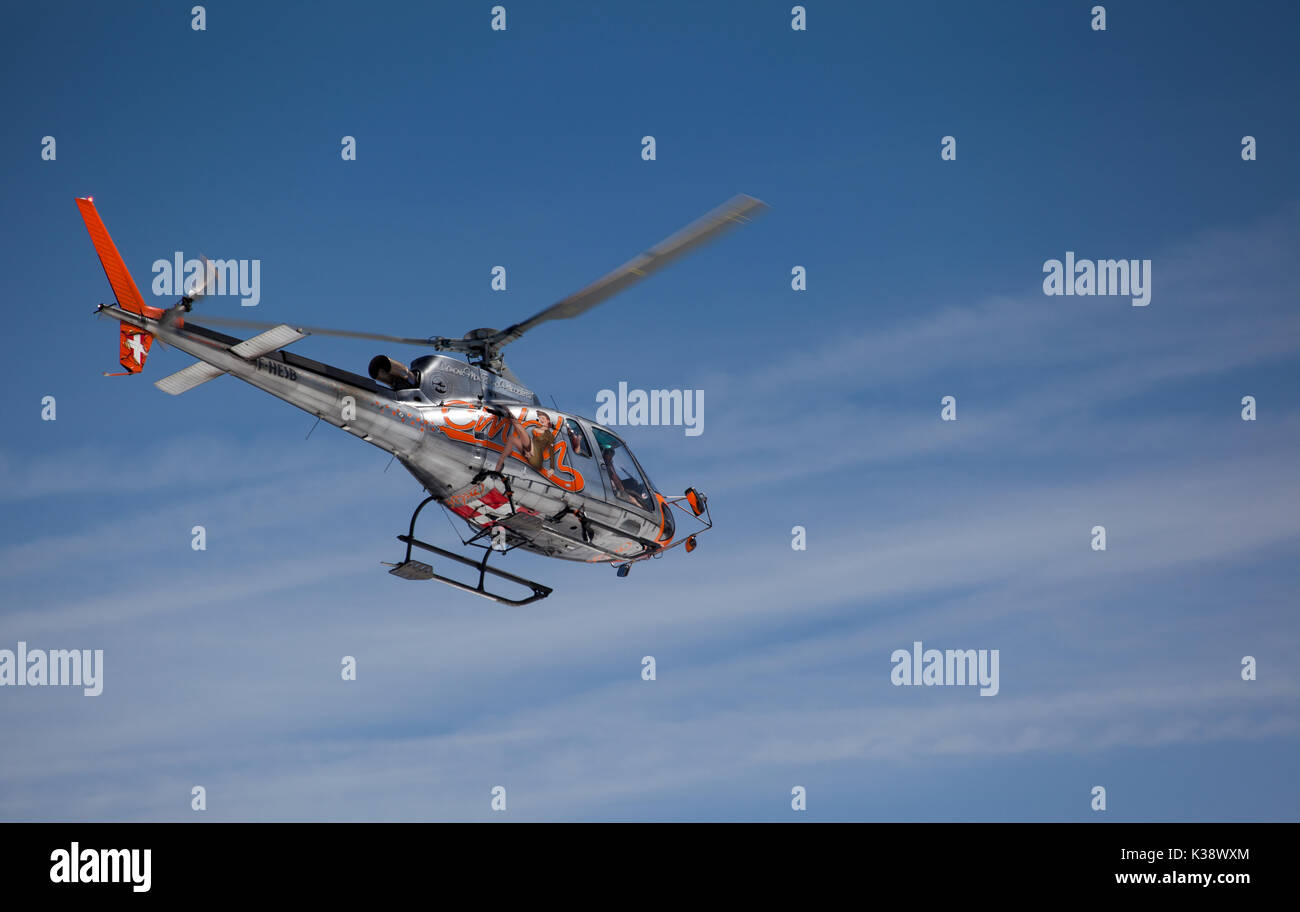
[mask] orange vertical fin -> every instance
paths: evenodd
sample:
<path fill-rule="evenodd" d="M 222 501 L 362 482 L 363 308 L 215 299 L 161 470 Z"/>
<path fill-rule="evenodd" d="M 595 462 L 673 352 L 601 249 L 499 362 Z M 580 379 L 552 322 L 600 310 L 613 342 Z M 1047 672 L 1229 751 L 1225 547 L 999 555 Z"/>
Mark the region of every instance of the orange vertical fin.
<path fill-rule="evenodd" d="M 157 319 L 164 313 L 163 309 L 147 305 L 97 211 L 91 197 L 76 199 L 77 205 L 118 304 L 126 311 Z M 141 371 L 153 339 L 152 334 L 123 322 L 120 327 L 119 344 L 119 361 L 129 374 Z"/>

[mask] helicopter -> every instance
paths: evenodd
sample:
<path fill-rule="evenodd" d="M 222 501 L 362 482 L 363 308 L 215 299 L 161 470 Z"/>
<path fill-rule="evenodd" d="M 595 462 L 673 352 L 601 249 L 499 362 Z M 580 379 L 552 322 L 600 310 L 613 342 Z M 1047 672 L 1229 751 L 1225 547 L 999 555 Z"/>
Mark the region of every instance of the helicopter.
<path fill-rule="evenodd" d="M 75 200 L 116 299 L 113 304 L 99 303 L 94 313 L 119 321 L 119 361 L 123 370 L 105 376 L 140 374 L 154 339 L 199 359 L 154 383 L 161 391 L 178 396 L 227 373 L 389 453 L 419 482 L 428 496 L 416 506 L 400 542 L 407 546 L 400 562 L 385 562 L 390 574 L 404 580 L 433 580 L 501 604 L 520 606 L 548 597 L 552 588 L 488 564 L 491 555 L 522 549 L 552 558 L 612 565 L 625 578 L 635 562 L 661 557 L 679 544 L 689 554 L 713 524 L 706 496 L 692 486 L 673 498 L 659 493 L 621 436 L 587 418 L 548 407 L 506 366 L 501 349 L 543 322 L 577 317 L 683 255 L 763 212 L 765 203 L 741 193 L 594 282 L 527 319 L 501 330 L 480 327 L 460 337 L 406 337 L 204 315 L 200 326 L 188 319 L 194 305 L 211 289 L 215 270 L 205 258 L 192 284 L 169 309 L 146 304 L 90 197 Z M 404 363 L 383 353 L 372 358 L 365 377 L 282 350 L 309 335 L 360 339 L 434 350 Z M 416 538 L 416 523 L 424 508 L 435 501 L 469 527 L 461 545 L 483 550 L 477 559 Z M 477 571 L 476 583 L 460 581 L 413 557 L 413 547 Z M 209 326 L 263 330 L 247 339 L 229 336 Z M 519 588 L 504 595 L 486 587 L 488 575 Z M 678 519 L 696 523 L 690 534 L 679 534 Z"/>

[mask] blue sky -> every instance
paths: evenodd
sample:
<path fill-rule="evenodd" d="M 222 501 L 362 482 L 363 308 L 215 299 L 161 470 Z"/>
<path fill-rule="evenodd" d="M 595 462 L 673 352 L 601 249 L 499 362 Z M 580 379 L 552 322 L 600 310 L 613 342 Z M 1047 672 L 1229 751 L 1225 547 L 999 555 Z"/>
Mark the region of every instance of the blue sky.
<path fill-rule="evenodd" d="M 0 646 L 105 649 L 105 693 L 93 699 L 64 688 L 0 689 L 0 820 L 216 820 L 1272 820 L 1300 818 L 1297 591 L 1300 293 L 1296 10 L 1287 3 L 1111 3 L 1105 33 L 1089 29 L 1089 3 L 809 4 L 807 32 L 791 32 L 787 3 L 507 3 L 508 31 L 494 33 L 486 4 L 208 4 L 207 31 L 191 31 L 189 4 L 76 4 L 15 9 L 3 41 L 5 293 L 10 339 L 0 460 Z M 155 347 L 144 378 L 114 379 L 116 329 L 90 312 L 111 296 L 72 199 L 91 194 L 141 287 L 172 253 L 261 260 L 261 305 L 210 298 L 206 312 L 422 336 L 509 324 L 572 292 L 738 191 L 766 200 L 770 213 L 576 321 L 543 325 L 509 350 L 511 367 L 548 399 L 591 416 L 603 387 L 703 389 L 706 431 L 627 427 L 624 435 L 661 490 L 705 489 L 719 525 L 695 552 L 636 567 L 630 577 L 517 553 L 504 566 L 556 587 L 550 600 L 515 610 L 383 574 L 420 488 L 381 453 L 312 419 L 226 377 L 172 399 L 150 384 L 190 360 Z M 913 643 L 1000 650 L 1001 692 L 890 686 L 890 653 Z M 1043 296 L 1042 263 L 1065 255 L 1153 260 L 1153 299 Z M 310 337 L 293 350 L 359 372 L 382 345 Z M 942 395 L 958 397 L 958 422 L 938 420 Z M 341 656 L 357 656 L 358 681 L 339 680 Z M 203 816 L 188 809 L 193 784 L 209 792 Z M 1257 397 L 1259 420 L 1240 421 L 1241 396 Z M 1093 524 L 1108 528 L 1106 553 L 1088 548 Z M 1092 786 L 1108 788 L 1106 813 L 1089 810 Z M 808 812 L 790 811 L 792 786 L 808 789 Z M 507 813 L 488 809 L 494 785 L 507 787 Z M 488 288 L 496 264 L 508 267 L 509 291 Z M 1241 136 L 1257 137 L 1258 161 L 1241 161 Z M 808 291 L 790 290 L 792 266 L 808 268 Z M 190 550 L 192 525 L 207 527 L 208 550 Z M 957 137 L 957 161 L 939 160 L 943 135 Z M 342 136 L 357 137 L 357 161 L 339 159 Z M 640 680 L 642 656 L 656 656 L 658 680 Z M 1243 655 L 1258 659 L 1258 680 L 1240 680 Z M 808 550 L 790 549 L 793 525 L 807 527 Z M 450 538 L 446 522 L 430 513 L 424 531 Z M 645 134 L 657 137 L 657 161 L 640 159 Z M 40 159 L 45 135 L 56 137 L 57 160 Z M 49 394 L 58 420 L 39 420 Z"/>

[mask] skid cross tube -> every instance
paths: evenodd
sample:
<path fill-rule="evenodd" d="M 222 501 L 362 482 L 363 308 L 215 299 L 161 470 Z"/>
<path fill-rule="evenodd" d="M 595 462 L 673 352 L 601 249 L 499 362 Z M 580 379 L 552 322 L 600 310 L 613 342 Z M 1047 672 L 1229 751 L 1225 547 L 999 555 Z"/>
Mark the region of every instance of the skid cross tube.
<path fill-rule="evenodd" d="M 404 577 L 414 579 L 433 579 L 460 590 L 503 604 L 514 606 L 522 606 L 545 598 L 551 594 L 551 588 L 508 572 L 487 566 L 492 550 L 485 548 L 481 560 L 475 560 L 414 538 L 414 530 L 420 513 L 429 503 L 439 499 L 436 495 L 430 495 L 418 505 L 411 517 L 408 534 L 398 536 L 398 540 L 406 544 L 405 560 L 393 568 L 394 573 L 405 568 L 410 568 L 413 575 Z M 412 546 L 417 547 L 478 570 L 478 586 L 473 586 L 437 573 L 430 567 L 412 561 Z M 486 590 L 485 583 L 487 573 L 532 590 L 533 594 L 525 599 L 511 599 Z"/>
<path fill-rule="evenodd" d="M 487 566 L 492 551 L 485 550 L 482 559 L 477 561 L 419 540 L 408 534 L 397 538 L 407 544 L 407 561 L 410 561 L 410 552 L 412 545 L 478 570 L 480 575 L 476 587 L 433 572 L 428 578 L 434 579 L 465 592 L 472 593 L 499 603 L 514 606 L 522 606 L 547 597 L 553 590 L 549 587 L 505 571 Z M 486 573 L 531 589 L 534 595 L 523 599 L 512 599 L 487 591 L 485 587 Z"/>
<path fill-rule="evenodd" d="M 414 511 L 411 518 L 409 526 L 407 537 L 398 536 L 399 540 L 405 540 L 407 543 L 406 556 L 405 561 L 411 561 L 411 545 L 410 541 L 413 540 L 416 523 L 420 513 L 426 505 L 438 499 L 436 495 L 430 495 L 420 503 Z"/>

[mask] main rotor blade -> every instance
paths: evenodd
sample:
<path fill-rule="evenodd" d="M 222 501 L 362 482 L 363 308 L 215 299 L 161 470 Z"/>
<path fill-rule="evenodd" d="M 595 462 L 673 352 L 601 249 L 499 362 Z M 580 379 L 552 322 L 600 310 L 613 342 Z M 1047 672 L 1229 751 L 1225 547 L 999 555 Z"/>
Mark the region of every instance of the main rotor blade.
<path fill-rule="evenodd" d="M 716 238 L 730 228 L 747 223 L 768 207 L 762 201 L 741 193 L 681 229 L 653 247 L 582 289 L 530 318 L 501 331 L 490 343 L 497 348 L 518 338 L 529 329 L 545 321 L 570 318 L 580 315 L 692 250 Z"/>
<path fill-rule="evenodd" d="M 433 348 L 432 340 L 428 338 L 401 337 L 383 334 L 332 329 L 300 325 L 291 321 L 269 322 L 205 315 L 200 315 L 193 321 L 200 325 L 210 324 L 220 326 L 261 329 L 271 329 L 286 323 L 302 332 L 315 335 L 362 339 L 399 344 L 420 346 L 426 348 Z"/>

